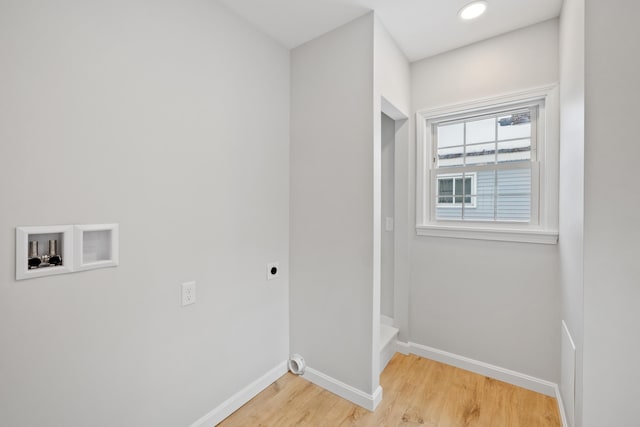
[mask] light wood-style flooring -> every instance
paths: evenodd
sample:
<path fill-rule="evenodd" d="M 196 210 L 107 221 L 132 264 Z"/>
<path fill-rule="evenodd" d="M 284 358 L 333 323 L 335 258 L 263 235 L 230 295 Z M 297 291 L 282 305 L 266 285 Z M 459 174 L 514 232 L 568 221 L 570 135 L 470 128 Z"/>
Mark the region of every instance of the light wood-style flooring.
<path fill-rule="evenodd" d="M 404 355 L 396 353 L 382 374 L 383 399 L 375 412 L 369 412 L 299 377 L 289 373 L 283 376 L 221 423 L 218 427 L 272 426 L 276 427 L 293 426 L 416 426 L 439 427 L 557 427 L 561 425 L 556 399 L 467 371 L 413 355 Z"/>

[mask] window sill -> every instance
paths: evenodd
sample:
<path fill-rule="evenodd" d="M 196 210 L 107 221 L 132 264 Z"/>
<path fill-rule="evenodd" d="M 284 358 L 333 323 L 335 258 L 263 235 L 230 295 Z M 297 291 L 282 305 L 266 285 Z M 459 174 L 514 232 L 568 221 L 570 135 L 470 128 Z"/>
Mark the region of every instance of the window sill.
<path fill-rule="evenodd" d="M 558 243 L 558 231 L 528 229 L 512 229 L 502 228 L 480 227 L 437 225 L 419 225 L 415 227 L 417 235 L 423 236 L 468 239 L 498 241 L 516 242 L 553 245 Z"/>

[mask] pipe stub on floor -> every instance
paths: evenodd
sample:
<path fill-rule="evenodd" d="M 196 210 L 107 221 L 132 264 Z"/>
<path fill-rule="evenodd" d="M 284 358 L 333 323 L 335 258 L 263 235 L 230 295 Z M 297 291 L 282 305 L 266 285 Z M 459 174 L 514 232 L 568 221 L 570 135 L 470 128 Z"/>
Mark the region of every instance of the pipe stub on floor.
<path fill-rule="evenodd" d="M 299 375 L 303 375 L 306 368 L 306 364 L 303 357 L 298 354 L 294 354 L 291 358 L 288 363 L 289 370 L 294 374 Z"/>

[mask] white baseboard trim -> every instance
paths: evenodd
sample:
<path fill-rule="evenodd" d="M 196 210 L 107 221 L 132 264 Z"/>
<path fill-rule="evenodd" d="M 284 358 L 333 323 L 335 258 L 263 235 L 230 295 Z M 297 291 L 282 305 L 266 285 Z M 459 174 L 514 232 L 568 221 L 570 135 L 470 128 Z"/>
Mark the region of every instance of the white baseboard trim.
<path fill-rule="evenodd" d="M 559 410 L 561 421 L 563 427 L 569 427 L 568 421 L 566 415 L 563 402 L 562 399 L 560 390 L 558 385 L 555 385 L 555 395 L 557 402 Z"/>
<path fill-rule="evenodd" d="M 411 354 L 411 348 L 409 343 L 402 342 L 397 340 L 396 345 L 396 351 L 402 354 L 407 355 Z"/>
<path fill-rule="evenodd" d="M 349 385 L 342 382 L 314 369 L 307 367 L 303 376 L 307 380 L 335 394 L 360 406 L 373 412 L 382 399 L 382 389 L 379 385 L 373 394 L 368 394 Z"/>
<path fill-rule="evenodd" d="M 288 371 L 287 360 L 280 363 L 262 376 L 244 388 L 236 393 L 217 407 L 193 423 L 190 427 L 212 427 L 218 424 L 278 379 Z"/>
<path fill-rule="evenodd" d="M 394 320 L 394 319 L 388 316 L 384 315 L 381 314 L 380 317 L 381 324 L 384 324 L 390 326 L 394 326 L 395 321 Z"/>
<path fill-rule="evenodd" d="M 398 348 L 408 348 L 408 352 L 426 358 L 450 365 L 527 389 L 553 397 L 556 397 L 557 384 L 525 374 L 514 371 L 469 358 L 419 344 L 410 342 L 408 343 L 398 343 Z"/>
<path fill-rule="evenodd" d="M 396 332 L 396 336 L 381 349 L 380 354 L 380 372 L 382 372 L 386 367 L 395 353 L 396 349 L 395 338 L 398 336 Z"/>

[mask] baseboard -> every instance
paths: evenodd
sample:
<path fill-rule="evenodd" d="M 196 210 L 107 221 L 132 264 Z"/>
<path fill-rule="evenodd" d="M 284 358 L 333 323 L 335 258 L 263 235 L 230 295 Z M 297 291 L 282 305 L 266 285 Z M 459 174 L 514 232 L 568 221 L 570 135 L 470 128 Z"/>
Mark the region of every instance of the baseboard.
<path fill-rule="evenodd" d="M 217 407 L 193 423 L 190 427 L 212 427 L 216 425 L 226 418 L 278 379 L 288 371 L 287 360 L 280 363 L 262 376 L 232 396 Z"/>
<path fill-rule="evenodd" d="M 396 351 L 404 355 L 408 355 L 411 354 L 411 347 L 409 343 L 402 342 L 397 340 L 396 345 Z"/>
<path fill-rule="evenodd" d="M 382 314 L 381 313 L 380 318 L 381 323 L 390 326 L 394 326 L 394 319 L 388 316 Z"/>
<path fill-rule="evenodd" d="M 307 367 L 303 377 L 313 383 L 353 403 L 373 412 L 382 399 L 382 389 L 379 385 L 373 394 L 368 394 L 349 385 L 342 382 L 314 369 Z"/>
<path fill-rule="evenodd" d="M 524 388 L 556 398 L 556 392 L 557 384 L 528 375 L 462 356 L 419 344 L 410 342 L 408 343 L 398 343 L 398 348 L 408 347 L 408 352 L 426 358 L 457 367 Z"/>
<path fill-rule="evenodd" d="M 561 395 L 561 393 L 558 385 L 556 385 L 555 388 L 555 395 L 557 402 L 559 410 L 561 421 L 563 427 L 569 427 L 568 421 L 566 415 L 563 402 Z"/>
<path fill-rule="evenodd" d="M 396 346 L 395 342 L 397 337 L 397 332 L 396 336 L 383 347 L 380 352 L 380 372 L 382 372 L 388 364 L 396 351 Z"/>

